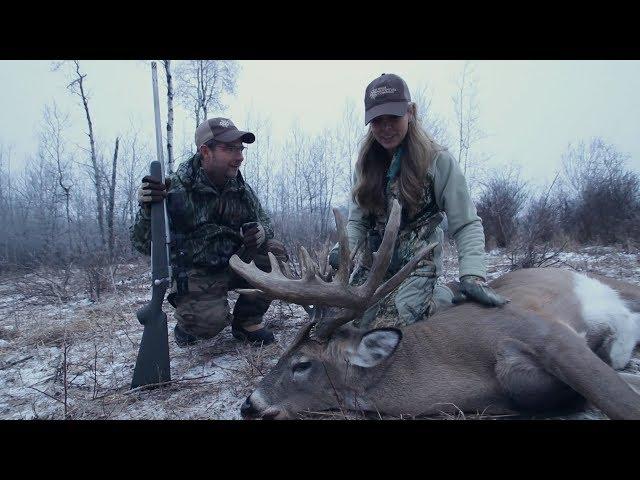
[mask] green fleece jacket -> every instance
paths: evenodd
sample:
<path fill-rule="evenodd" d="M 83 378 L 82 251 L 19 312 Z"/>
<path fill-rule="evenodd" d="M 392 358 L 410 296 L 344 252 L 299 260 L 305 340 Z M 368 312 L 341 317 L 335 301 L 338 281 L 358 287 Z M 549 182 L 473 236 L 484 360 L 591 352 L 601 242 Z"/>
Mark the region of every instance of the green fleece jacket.
<path fill-rule="evenodd" d="M 459 277 L 472 274 L 486 279 L 485 248 L 485 238 L 481 220 L 471 199 L 464 175 L 452 155 L 445 149 L 438 153 L 428 170 L 425 190 L 419 211 L 441 212 L 446 213 L 449 230 L 457 246 L 459 258 Z M 419 248 L 431 242 L 439 242 L 439 246 L 434 250 L 435 275 L 439 276 L 442 271 L 442 243 L 444 239 L 443 229 L 439 226 L 431 232 L 426 232 L 427 238 L 412 239 L 410 230 L 416 228 L 411 219 L 401 226 L 395 251 L 404 251 L 399 267 L 406 263 Z M 368 212 L 362 210 L 352 199 L 349 205 L 349 216 L 347 226 L 350 250 L 353 252 L 357 245 L 366 238 L 367 231 L 370 227 Z M 354 185 L 357 180 L 354 174 Z"/>

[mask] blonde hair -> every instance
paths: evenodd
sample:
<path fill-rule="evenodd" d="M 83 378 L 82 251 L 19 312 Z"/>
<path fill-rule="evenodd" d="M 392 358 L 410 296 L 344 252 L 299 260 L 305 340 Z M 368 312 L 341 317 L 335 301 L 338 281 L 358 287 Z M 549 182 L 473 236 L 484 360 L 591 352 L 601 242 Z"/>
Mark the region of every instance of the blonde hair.
<path fill-rule="evenodd" d="M 415 214 L 424 191 L 426 176 L 428 170 L 438 152 L 442 149 L 423 128 L 417 119 L 417 107 L 413 119 L 409 123 L 407 132 L 402 142 L 403 150 L 399 180 L 399 200 L 403 208 L 403 213 L 411 217 Z M 361 145 L 355 167 L 358 180 L 352 191 L 352 198 L 362 209 L 371 214 L 379 214 L 385 211 L 386 207 L 383 194 L 386 184 L 386 173 L 390 165 L 391 160 L 385 150 L 376 140 L 370 127 Z"/>

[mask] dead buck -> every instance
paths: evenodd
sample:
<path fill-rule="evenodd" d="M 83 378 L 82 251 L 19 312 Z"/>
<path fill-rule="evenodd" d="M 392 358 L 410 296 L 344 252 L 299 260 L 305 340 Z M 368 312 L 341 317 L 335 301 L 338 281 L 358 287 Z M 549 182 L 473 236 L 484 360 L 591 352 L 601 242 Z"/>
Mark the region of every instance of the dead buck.
<path fill-rule="evenodd" d="M 342 216 L 334 209 L 339 235 L 341 259 L 336 281 L 328 283 L 303 247 L 301 251 L 302 279 L 286 278 L 271 253 L 271 273 L 266 273 L 234 256 L 229 265 L 257 289 L 244 293 L 263 294 L 301 305 L 312 305 L 311 322 L 299 331 L 296 339 L 241 407 L 241 416 L 268 419 L 294 418 L 299 412 L 344 409 L 377 412 L 395 416 L 419 416 L 460 411 L 491 414 L 532 413 L 583 406 L 586 399 L 612 419 L 640 419 L 640 382 L 635 376 L 616 372 L 627 364 L 640 337 L 640 288 L 617 280 L 552 268 L 524 269 L 505 274 L 489 285 L 512 302 L 502 307 L 491 308 L 467 301 L 403 328 L 384 328 L 365 331 L 346 324 L 403 281 L 434 245 L 425 248 L 392 278 L 382 283 L 392 255 L 400 220 L 400 205 L 394 203 L 382 243 L 374 258 L 368 281 L 360 287 L 348 286 L 351 260 Z"/>

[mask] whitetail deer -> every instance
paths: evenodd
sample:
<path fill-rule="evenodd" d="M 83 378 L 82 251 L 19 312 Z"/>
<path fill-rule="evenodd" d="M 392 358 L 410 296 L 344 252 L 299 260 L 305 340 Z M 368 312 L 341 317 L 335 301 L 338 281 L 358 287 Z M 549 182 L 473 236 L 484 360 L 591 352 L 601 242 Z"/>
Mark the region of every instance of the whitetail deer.
<path fill-rule="evenodd" d="M 342 216 L 334 209 L 340 242 L 341 260 L 336 282 L 329 282 L 303 247 L 300 251 L 302 278 L 294 279 L 284 276 L 274 256 L 269 254 L 273 271 L 266 273 L 234 256 L 229 265 L 256 288 L 243 293 L 263 294 L 301 305 L 313 305 L 310 323 L 301 329 L 295 340 L 242 406 L 241 416 L 268 419 L 292 418 L 298 413 L 342 408 L 396 415 L 422 416 L 457 411 L 492 414 L 541 412 L 581 406 L 586 399 L 612 419 L 640 419 L 640 383 L 635 376 L 616 372 L 627 364 L 640 337 L 640 288 L 620 281 L 553 268 L 525 269 L 508 273 L 490 283 L 492 288 L 512 301 L 501 308 L 491 308 L 469 302 L 453 307 L 405 327 L 361 330 L 346 324 L 401 283 L 434 245 L 424 248 L 397 274 L 381 285 L 395 245 L 400 219 L 400 205 L 394 203 L 382 243 L 374 258 L 368 281 L 360 287 L 348 286 L 351 260 Z"/>

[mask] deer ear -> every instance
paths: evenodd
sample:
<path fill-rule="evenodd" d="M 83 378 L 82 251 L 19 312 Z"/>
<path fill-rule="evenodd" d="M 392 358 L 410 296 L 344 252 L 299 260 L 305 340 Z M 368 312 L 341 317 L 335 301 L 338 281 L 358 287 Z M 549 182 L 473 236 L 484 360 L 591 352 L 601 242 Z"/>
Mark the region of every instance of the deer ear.
<path fill-rule="evenodd" d="M 399 329 L 391 328 L 384 328 L 380 329 L 372 330 L 363 335 L 355 351 L 349 355 L 349 363 L 362 367 L 372 367 L 377 365 L 392 355 L 402 338 L 402 334 Z"/>

